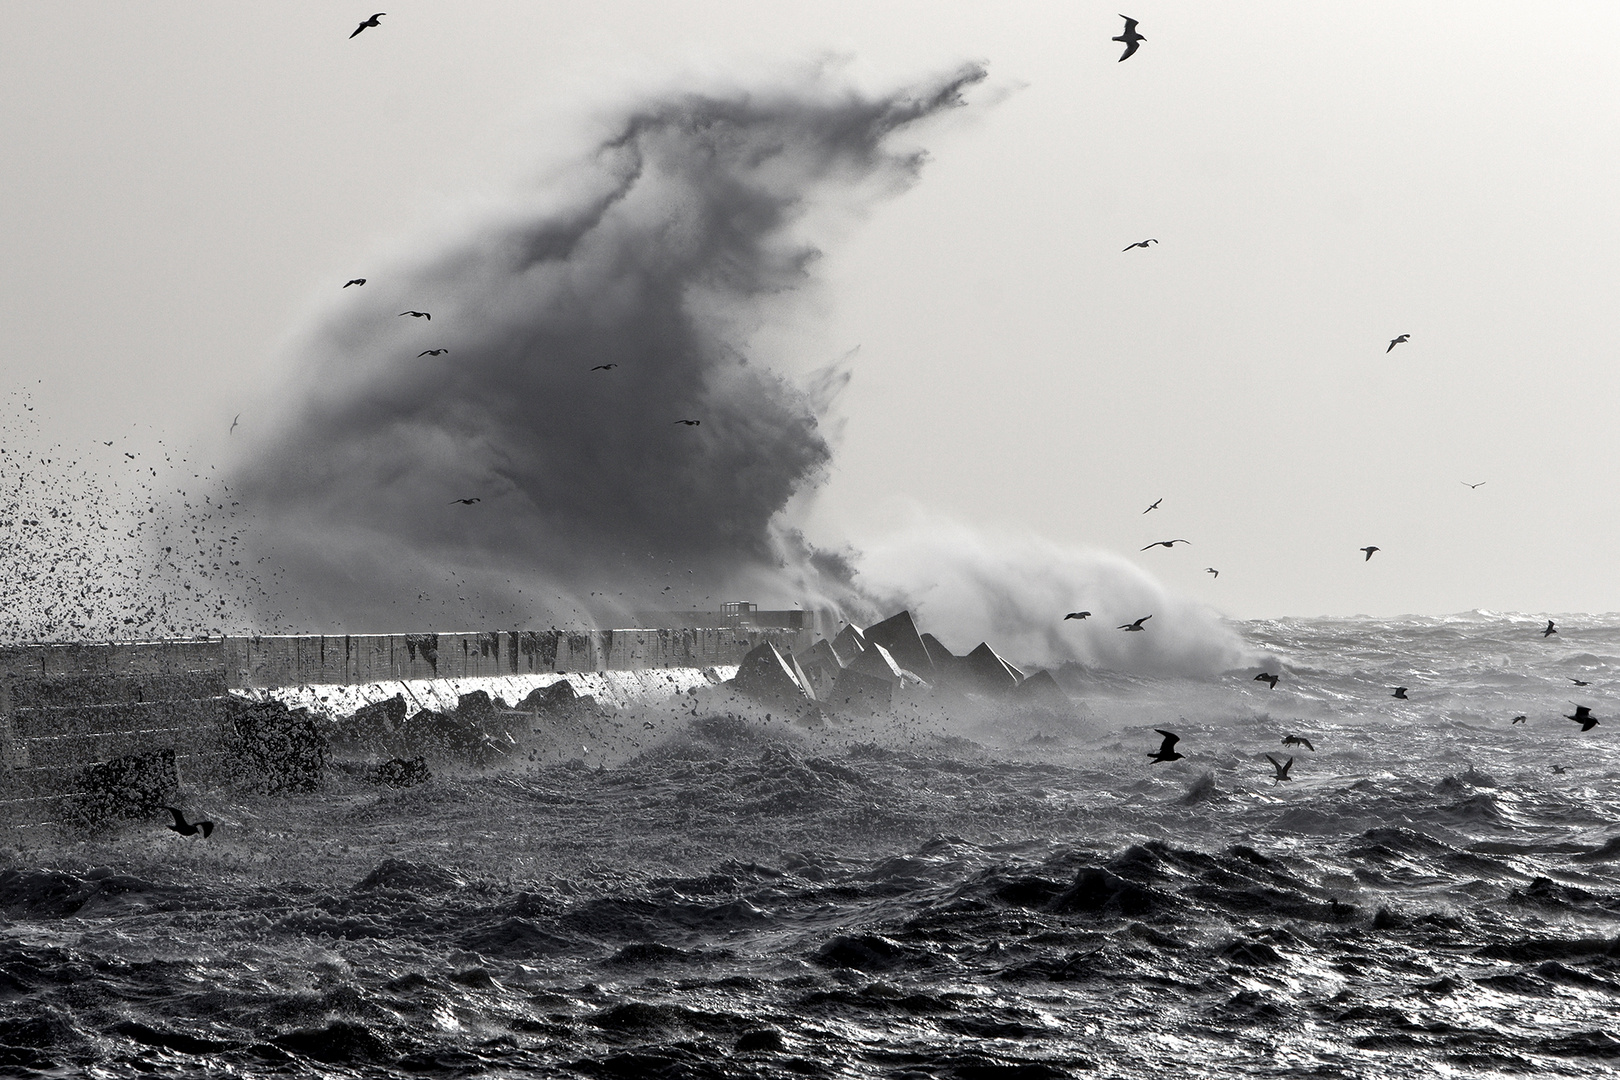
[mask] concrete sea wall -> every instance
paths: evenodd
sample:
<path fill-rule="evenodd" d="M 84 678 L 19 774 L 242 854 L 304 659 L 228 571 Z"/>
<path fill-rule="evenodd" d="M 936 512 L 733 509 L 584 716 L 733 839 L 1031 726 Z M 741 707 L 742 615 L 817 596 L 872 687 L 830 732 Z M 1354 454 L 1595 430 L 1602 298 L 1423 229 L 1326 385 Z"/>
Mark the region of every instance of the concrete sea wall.
<path fill-rule="evenodd" d="M 319 714 L 341 715 L 351 699 L 359 705 L 401 692 L 418 707 L 444 708 L 452 694 L 483 688 L 504 699 L 520 684 L 531 689 L 565 676 L 612 705 L 618 698 L 643 699 L 666 686 L 673 695 L 699 679 L 704 668 L 733 668 L 750 649 L 769 640 L 785 653 L 809 649 L 814 635 L 810 629 L 685 628 L 681 629 L 563 630 L 381 635 L 299 635 L 126 643 L 70 643 L 0 649 L 0 823 L 35 823 L 54 818 L 66 801 L 85 795 L 102 770 L 120 768 L 133 756 L 171 756 L 177 781 L 196 786 L 225 779 L 236 744 L 232 702 L 272 697 Z M 694 668 L 685 678 L 616 678 L 612 673 L 649 672 Z"/>

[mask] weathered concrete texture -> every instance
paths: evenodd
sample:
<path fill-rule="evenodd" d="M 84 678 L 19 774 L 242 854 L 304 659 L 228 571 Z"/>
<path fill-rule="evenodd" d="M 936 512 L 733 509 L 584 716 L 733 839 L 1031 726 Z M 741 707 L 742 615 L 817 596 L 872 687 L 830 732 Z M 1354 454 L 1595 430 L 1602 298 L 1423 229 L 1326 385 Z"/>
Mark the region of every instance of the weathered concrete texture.
<path fill-rule="evenodd" d="M 809 652 L 799 657 L 801 668 L 817 700 L 828 700 L 842 667 L 832 644 L 825 639 L 816 642 Z"/>
<path fill-rule="evenodd" d="M 934 676 L 934 664 L 909 612 L 904 610 L 869 628 L 864 633 L 865 643 L 880 645 L 887 649 L 899 666 L 915 673 L 926 680 Z"/>
<path fill-rule="evenodd" d="M 963 658 L 957 668 L 964 689 L 990 694 L 1002 693 L 1016 688 L 1024 679 L 1024 674 L 997 654 L 987 643 L 982 643 Z"/>
<path fill-rule="evenodd" d="M 763 641 L 772 641 L 786 654 L 809 648 L 814 634 L 807 630 L 745 628 L 699 628 L 655 630 L 525 631 L 406 635 L 280 636 L 226 639 L 219 645 L 231 688 L 268 688 L 308 684 L 349 685 L 424 679 L 456 679 L 567 672 L 703 667 L 734 664 Z"/>
<path fill-rule="evenodd" d="M 898 683 L 903 681 L 902 668 L 888 649 L 879 644 L 873 643 L 847 666 L 846 670 L 860 673 L 867 676 Z"/>
<path fill-rule="evenodd" d="M 835 711 L 858 716 L 868 716 L 890 711 L 896 703 L 903 681 L 864 673 L 853 668 L 846 668 L 840 674 L 834 686 L 829 704 Z"/>
<path fill-rule="evenodd" d="M 791 655 L 784 656 L 772 643 L 766 641 L 747 654 L 739 665 L 737 675 L 728 685 L 758 701 L 773 703 L 784 708 L 799 707 L 815 700 L 815 696 L 803 671 Z"/>
<path fill-rule="evenodd" d="M 1071 707 L 1073 702 L 1048 670 L 1040 670 L 1027 677 L 1013 691 L 1013 698 L 1027 703 L 1060 709 Z"/>
<path fill-rule="evenodd" d="M 863 631 L 853 624 L 847 624 L 833 639 L 832 646 L 841 667 L 849 664 L 867 647 Z"/>

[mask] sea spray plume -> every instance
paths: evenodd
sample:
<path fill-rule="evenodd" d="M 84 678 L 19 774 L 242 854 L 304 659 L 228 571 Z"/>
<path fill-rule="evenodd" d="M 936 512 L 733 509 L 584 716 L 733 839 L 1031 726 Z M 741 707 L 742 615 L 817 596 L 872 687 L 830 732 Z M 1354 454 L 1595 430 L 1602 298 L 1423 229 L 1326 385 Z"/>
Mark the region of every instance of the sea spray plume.
<path fill-rule="evenodd" d="M 903 188 L 916 177 L 923 155 L 888 148 L 896 130 L 955 106 L 985 72 L 974 65 L 921 87 L 876 97 L 825 89 L 682 96 L 637 109 L 596 146 L 572 197 L 533 192 L 410 270 L 376 275 L 363 305 L 345 305 L 306 335 L 301 389 L 288 415 L 240 464 L 242 488 L 269 527 L 255 537 L 287 572 L 279 606 L 312 628 L 374 629 L 427 619 L 488 619 L 503 611 L 529 622 L 606 622 L 641 608 L 710 607 L 745 582 L 759 601 L 782 603 L 816 597 L 821 575 L 812 560 L 784 567 L 805 545 L 782 541 L 781 513 L 792 497 L 820 483 L 831 455 L 815 406 L 835 375 L 805 391 L 739 351 L 767 303 L 803 284 L 817 251 L 794 231 L 820 203 Z M 394 313 L 414 304 L 433 311 L 435 339 L 454 348 L 449 367 L 402 366 L 418 327 Z M 472 490 L 484 498 L 477 515 L 444 513 L 446 501 Z M 616 363 L 611 381 L 591 368 Z"/>
<path fill-rule="evenodd" d="M 1090 666 L 1157 674 L 1211 675 L 1262 662 L 1210 608 L 1169 594 L 1151 576 L 1121 556 L 1063 546 L 1038 537 L 988 534 L 960 524 L 931 520 L 862 547 L 857 583 L 887 611 L 909 607 L 918 623 L 958 650 L 984 639 L 1016 663 L 1051 667 L 1071 660 Z M 1052 611 L 1084 607 L 1103 617 L 1104 626 L 1052 619 Z M 1124 634 L 1113 631 L 1113 622 L 1134 619 L 1153 612 L 1147 633 Z"/>

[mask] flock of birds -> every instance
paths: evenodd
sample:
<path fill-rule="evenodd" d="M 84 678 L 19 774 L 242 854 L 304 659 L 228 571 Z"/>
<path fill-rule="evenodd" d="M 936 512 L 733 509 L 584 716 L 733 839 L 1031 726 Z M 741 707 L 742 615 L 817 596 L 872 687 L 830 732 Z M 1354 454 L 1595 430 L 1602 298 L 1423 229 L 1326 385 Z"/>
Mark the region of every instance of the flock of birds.
<path fill-rule="evenodd" d="M 1180 736 L 1170 731 L 1154 728 L 1155 732 L 1164 738 L 1160 747 L 1148 755 L 1151 763 L 1159 763 L 1180 760 L 1186 756 L 1173 749 L 1180 740 Z M 1600 724 L 1599 720 L 1593 715 L 1591 706 L 1572 702 L 1575 712 L 1561 716 L 1578 724 L 1582 732 L 1588 732 Z M 1292 780 L 1290 773 L 1294 760 L 1291 756 L 1281 763 L 1270 754 L 1263 754 L 1275 770 L 1274 783 Z M 1280 740 L 1284 746 L 1302 746 L 1314 753 L 1315 748 L 1307 737 L 1289 733 Z M 1253 677 L 1253 681 L 1267 683 L 1269 689 L 1275 689 L 1281 677 L 1278 673 L 1262 672 Z M 1392 687 L 1391 698 L 1404 701 L 1413 700 L 1408 696 L 1409 686 Z M 1538 632 L 1545 639 L 1559 632 L 1555 620 L 1548 620 L 1546 626 Z M 1511 719 L 1510 726 L 1528 722 L 1528 714 L 1518 714 Z M 1590 681 L 1569 677 L 1576 687 L 1589 687 Z M 1564 773 L 1564 766 L 1553 765 L 1553 772 Z M 1090 613 L 1072 613 L 1067 617 L 1083 617 Z M 1135 624 L 1120 629 L 1141 628 Z"/>

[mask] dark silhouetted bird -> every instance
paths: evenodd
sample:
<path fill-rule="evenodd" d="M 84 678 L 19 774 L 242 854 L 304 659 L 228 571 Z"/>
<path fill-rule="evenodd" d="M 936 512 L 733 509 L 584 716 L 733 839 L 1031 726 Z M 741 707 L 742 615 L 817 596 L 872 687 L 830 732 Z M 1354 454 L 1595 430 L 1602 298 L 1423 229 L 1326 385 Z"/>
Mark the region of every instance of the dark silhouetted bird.
<path fill-rule="evenodd" d="M 1576 705 L 1574 715 L 1565 714 L 1565 718 L 1580 723 L 1582 731 L 1588 731 L 1599 723 L 1597 719 L 1591 715 L 1590 706 Z"/>
<path fill-rule="evenodd" d="M 1407 692 L 1408 688 L 1404 687 L 1393 688 L 1392 697 L 1403 700 L 1409 700 L 1407 697 Z"/>
<path fill-rule="evenodd" d="M 1314 752 L 1314 747 L 1311 743 L 1308 738 L 1291 734 L 1281 738 L 1282 745 L 1289 746 L 1302 745 L 1309 751 Z"/>
<path fill-rule="evenodd" d="M 481 501 L 481 497 L 474 497 L 472 498 L 465 498 L 452 500 L 448 505 L 460 504 L 467 505 L 475 504 Z"/>
<path fill-rule="evenodd" d="M 240 414 L 237 414 L 235 418 L 233 418 L 233 422 L 227 434 L 233 433 L 239 422 Z"/>
<path fill-rule="evenodd" d="M 1386 354 L 1391 351 L 1396 345 L 1408 342 L 1410 334 L 1403 334 L 1391 340 L 1386 350 Z"/>
<path fill-rule="evenodd" d="M 1162 497 L 1152 504 L 1142 513 L 1145 514 L 1158 508 L 1162 503 Z"/>
<path fill-rule="evenodd" d="M 1120 15 L 1125 21 L 1124 29 L 1121 35 L 1112 38 L 1111 40 L 1123 43 L 1126 47 L 1124 52 L 1119 59 L 1119 63 L 1130 57 L 1138 50 L 1140 42 L 1145 40 L 1145 36 L 1137 32 L 1138 20 Z"/>
<path fill-rule="evenodd" d="M 210 836 L 214 826 L 213 821 L 200 821 L 188 824 L 181 810 L 173 807 L 165 806 L 161 808 L 170 812 L 174 818 L 174 823 L 166 827 L 180 835 L 192 836 L 200 833 L 205 838 Z"/>
<path fill-rule="evenodd" d="M 1116 628 L 1129 632 L 1145 630 L 1143 623 L 1152 617 L 1152 615 L 1148 615 L 1140 618 L 1129 624 L 1124 624 Z"/>
<path fill-rule="evenodd" d="M 356 36 L 365 29 L 371 27 L 377 27 L 380 25 L 378 20 L 387 13 L 376 13 L 366 20 L 360 23 L 354 32 L 350 34 L 351 39 Z"/>
<path fill-rule="evenodd" d="M 1140 248 L 1147 249 L 1150 244 L 1158 243 L 1157 238 L 1150 238 L 1129 245 L 1121 251 L 1128 251 L 1134 248 Z"/>
<path fill-rule="evenodd" d="M 1551 771 L 1555 774 L 1565 774 L 1567 771 L 1567 767 L 1559 764 L 1553 764 L 1551 767 Z"/>
<path fill-rule="evenodd" d="M 619 366 L 617 363 L 608 363 L 606 364 L 598 365 L 591 368 L 590 371 L 596 371 L 600 370 L 605 371 L 611 370 Z"/>
<path fill-rule="evenodd" d="M 352 286 L 362 286 L 366 283 L 367 279 L 363 278 L 355 278 L 346 282 L 343 288 L 346 288 Z"/>
<path fill-rule="evenodd" d="M 1516 716 L 1510 721 L 1510 725 L 1520 724 L 1526 722 L 1527 717 L 1524 713 Z"/>
<path fill-rule="evenodd" d="M 1281 676 L 1262 672 L 1254 677 L 1254 681 L 1262 681 L 1268 683 L 1269 689 L 1274 689 Z"/>
<path fill-rule="evenodd" d="M 449 353 L 448 348 L 437 348 L 433 349 L 425 350 L 419 354 L 419 358 L 425 356 L 437 356 Z"/>
<path fill-rule="evenodd" d="M 1270 754 L 1265 754 L 1266 759 L 1272 764 L 1275 772 L 1274 783 L 1290 780 L 1289 772 L 1294 761 L 1293 757 L 1289 757 L 1286 762 L 1280 762 Z"/>
<path fill-rule="evenodd" d="M 398 313 L 400 317 L 407 316 L 419 318 L 425 318 L 431 321 L 431 314 L 426 312 L 414 310 Z"/>
<path fill-rule="evenodd" d="M 1155 753 L 1149 754 L 1150 759 L 1154 762 L 1167 762 L 1182 759 L 1184 756 L 1172 749 L 1179 741 L 1179 735 L 1160 729 L 1153 729 L 1164 737 L 1161 745 Z"/>
<path fill-rule="evenodd" d="M 1483 485 L 1488 482 L 1469 483 L 1471 482 L 1459 482 L 1466 486 L 1470 487 L 1471 490 Z"/>
<path fill-rule="evenodd" d="M 1558 632 L 1555 627 L 1555 622 L 1550 619 L 1542 632 L 1544 638 Z"/>
<path fill-rule="evenodd" d="M 1190 542 L 1183 539 L 1172 539 L 1172 540 L 1153 542 L 1139 550 L 1145 551 L 1157 546 L 1163 546 L 1167 548 L 1173 548 L 1174 545 L 1179 543 L 1184 544 L 1190 544 Z"/>
<path fill-rule="evenodd" d="M 1589 682 L 1571 677 L 1568 677 L 1574 685 L 1582 687 L 1589 685 Z"/>
<path fill-rule="evenodd" d="M 692 419 L 682 419 L 672 422 L 677 425 L 698 426 L 702 423 L 700 420 Z"/>
<path fill-rule="evenodd" d="M 1078 611 L 1067 613 L 1064 617 L 1064 621 L 1072 619 L 1083 620 L 1091 616 L 1092 612 L 1088 611 Z"/>
<path fill-rule="evenodd" d="M 1373 554 L 1381 549 L 1376 546 L 1369 546 L 1358 549 L 1365 553 L 1365 557 L 1364 561 L 1369 561 Z"/>

